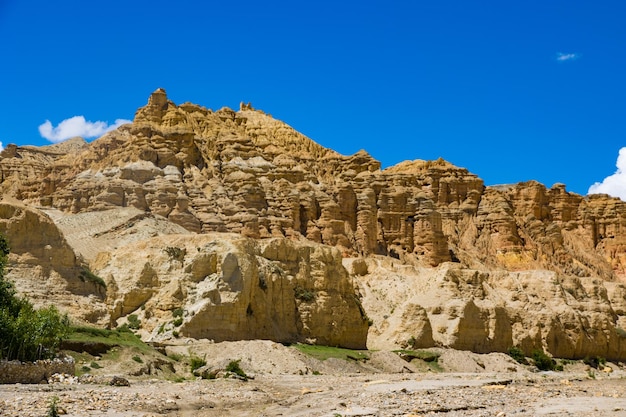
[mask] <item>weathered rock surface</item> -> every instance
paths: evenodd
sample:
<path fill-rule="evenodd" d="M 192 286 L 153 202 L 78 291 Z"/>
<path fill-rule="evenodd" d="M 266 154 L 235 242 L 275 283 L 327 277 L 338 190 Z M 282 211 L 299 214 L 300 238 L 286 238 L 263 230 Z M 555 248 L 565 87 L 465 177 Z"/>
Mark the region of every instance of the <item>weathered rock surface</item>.
<path fill-rule="evenodd" d="M 177 331 L 201 337 L 230 340 L 247 331 L 251 338 L 271 334 L 330 342 L 329 331 L 313 334 L 307 326 L 320 330 L 340 313 L 329 310 L 324 298 L 317 298 L 305 309 L 287 313 L 295 305 L 269 308 L 268 292 L 240 293 L 268 264 L 279 264 L 289 277 L 305 276 L 305 264 L 318 255 L 317 266 L 306 273 L 337 276 L 336 280 L 316 278 L 330 289 L 343 285 L 345 269 L 335 266 L 337 254 L 359 260 L 345 263 L 355 281 L 376 286 L 392 278 L 407 291 L 396 298 L 382 297 L 360 285 L 367 315 L 375 320 L 370 340 L 398 345 L 411 338 L 417 346 L 440 345 L 480 351 L 505 350 L 513 344 L 529 349 L 542 347 L 555 354 L 571 357 L 596 353 L 616 358 L 625 356 L 619 337 L 624 326 L 626 265 L 626 202 L 603 195 L 584 197 L 568 192 L 561 183 L 548 188 L 536 182 L 486 187 L 480 178 L 441 159 L 434 161 L 406 161 L 384 170 L 365 150 L 347 157 L 321 146 L 270 116 L 243 103 L 238 111 L 225 108 L 215 111 L 190 103 L 175 105 L 161 88 L 151 95 L 146 106 L 137 111 L 134 121 L 88 144 L 79 139 L 43 148 L 9 146 L 0 155 L 1 193 L 46 211 L 65 234 L 73 249 L 97 271 L 108 271 L 111 284 L 105 297 L 109 316 L 98 313 L 99 319 L 121 320 L 144 303 L 163 298 L 163 307 L 150 309 L 144 325 L 154 327 L 177 307 L 201 314 L 202 320 L 187 316 Z M 213 280 L 178 270 L 204 252 L 203 245 L 187 248 L 181 262 L 171 261 L 158 249 L 145 247 L 156 259 L 140 263 L 122 261 L 136 254 L 149 238 L 166 239 L 163 235 L 186 232 L 189 240 L 219 231 L 256 239 L 236 244 L 232 237 L 217 245 Z M 297 261 L 265 255 L 265 246 L 286 239 L 300 242 L 294 250 Z M 220 268 L 247 271 L 228 294 L 220 286 L 231 284 Z M 201 286 L 206 295 L 224 300 L 215 308 L 188 291 Z M 291 326 L 269 330 L 272 314 L 278 314 L 280 326 L 301 320 L 295 337 Z M 172 282 L 162 268 L 172 268 L 181 285 Z M 376 316 L 385 307 L 398 304 L 402 308 Z M 282 299 L 286 293 L 272 291 L 273 300 Z M 295 281 L 282 277 L 293 292 Z M 238 248 L 225 260 L 231 244 Z M 348 320 L 358 320 L 365 314 L 360 313 Z M 434 277 L 428 286 L 423 277 Z M 401 283 L 415 279 L 414 286 Z M 517 293 L 519 285 L 530 288 Z M 385 314 L 398 320 L 382 319 Z"/>
<path fill-rule="evenodd" d="M 69 313 L 76 318 L 91 322 L 100 322 L 108 316 L 104 303 L 105 289 L 98 282 L 91 279 L 86 264 L 79 259 L 53 221 L 42 212 L 24 205 L 19 202 L 2 200 L 0 204 L 0 232 L 7 237 L 10 245 L 9 266 L 5 272 L 8 279 L 16 283 L 17 290 L 28 297 L 38 306 L 48 305 L 52 304 Z"/>
<path fill-rule="evenodd" d="M 626 356 L 626 336 L 621 328 L 625 319 L 624 300 L 626 285 L 592 278 L 559 275 L 551 271 L 481 271 L 463 268 L 457 263 L 445 263 L 435 268 L 418 268 L 391 261 L 387 258 L 368 259 L 369 274 L 359 278 L 364 307 L 373 323 L 369 333 L 368 346 L 375 349 L 423 348 L 441 346 L 480 353 L 507 352 L 510 347 L 517 346 L 530 355 L 535 349 L 542 349 L 560 358 L 602 357 L 618 361 Z"/>
<path fill-rule="evenodd" d="M 260 339 L 267 339 L 283 342 L 305 342 L 365 349 L 368 323 L 347 272 L 343 267 L 339 250 L 328 246 L 279 238 L 256 240 L 230 234 L 211 233 L 200 235 L 179 235 L 161 236 L 123 247 L 111 253 L 102 253 L 93 264 L 94 269 L 107 283 L 112 321 L 135 313 L 141 322 L 142 330 L 149 332 L 154 340 L 169 338 L 174 331 L 181 336 L 218 341 Z"/>

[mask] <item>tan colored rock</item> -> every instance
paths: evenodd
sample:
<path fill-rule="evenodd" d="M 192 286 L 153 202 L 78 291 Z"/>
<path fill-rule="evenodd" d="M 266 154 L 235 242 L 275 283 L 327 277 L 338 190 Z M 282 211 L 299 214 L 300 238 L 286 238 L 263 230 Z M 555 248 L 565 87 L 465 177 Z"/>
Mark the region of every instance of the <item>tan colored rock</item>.
<path fill-rule="evenodd" d="M 161 236 L 99 255 L 93 265 L 95 271 L 106 280 L 109 291 L 107 297 L 114 322 L 132 313 L 140 317 L 143 330 L 158 339 L 177 331 L 182 336 L 220 341 L 230 340 L 267 339 L 282 342 L 306 342 L 353 348 L 365 348 L 368 322 L 355 296 L 355 291 L 347 272 L 342 266 L 340 252 L 334 248 L 317 244 L 298 243 L 282 238 L 257 241 L 230 234 Z M 183 322 L 175 326 L 173 312 L 176 308 L 184 310 Z"/>
<path fill-rule="evenodd" d="M 78 258 L 52 220 L 44 213 L 15 201 L 2 200 L 0 204 L 0 232 L 7 238 L 10 248 L 9 260 L 5 277 L 15 283 L 17 291 L 31 300 L 35 306 L 43 306 L 54 305 L 78 319 L 91 322 L 108 321 L 108 314 L 104 304 L 105 288 L 88 274 L 88 269 Z"/>
<path fill-rule="evenodd" d="M 332 344 L 327 313 L 354 315 L 347 300 L 349 289 L 333 289 L 336 282 L 358 282 L 365 310 L 359 314 L 375 320 L 369 336 L 373 342 L 397 346 L 434 344 L 482 352 L 503 351 L 516 344 L 526 350 L 539 347 L 567 357 L 591 354 L 617 358 L 624 356 L 620 335 L 626 324 L 623 283 L 626 278 L 626 202 L 605 195 L 581 196 L 567 192 L 563 183 L 548 188 L 534 181 L 487 187 L 478 176 L 444 161 L 406 161 L 385 169 L 364 150 L 346 157 L 318 144 L 277 119 L 244 103 L 237 112 L 226 107 L 215 111 L 190 103 L 174 104 L 162 89 L 156 90 L 132 122 L 88 144 L 80 139 L 44 148 L 8 146 L 0 155 L 0 191 L 27 206 L 44 208 L 67 237 L 74 251 L 103 270 L 110 270 L 106 314 L 92 313 L 99 320 L 110 315 L 117 321 L 146 305 L 145 326 L 173 333 L 171 309 L 193 307 L 199 318 L 188 317 L 177 331 L 220 339 L 271 334 L 276 338 L 314 339 Z M 45 251 L 27 245 L 13 272 L 25 265 L 46 278 Z M 189 243 L 168 246 L 186 249 L 181 260 L 148 245 L 150 237 L 168 243 L 172 233 L 184 234 Z M 243 237 L 216 244 L 217 251 L 191 246 L 195 239 L 226 231 Z M 277 280 L 270 300 L 263 291 L 247 292 L 251 281 L 262 273 Z M 277 305 L 300 284 L 303 298 L 315 284 L 316 303 L 297 301 Z M 69 277 L 61 279 L 59 286 L 84 295 Z M 347 344 L 362 345 L 360 336 L 343 336 Z M 146 250 L 153 258 L 139 262 L 133 256 Z M 351 277 L 346 278 L 339 257 L 359 260 L 345 262 Z M 10 214 L 8 224 L 20 225 L 20 217 Z M 291 285 L 280 290 L 278 282 Z"/>
<path fill-rule="evenodd" d="M 368 347 L 372 349 L 397 349 L 409 346 L 422 347 L 440 346 L 480 353 L 495 352 L 507 352 L 510 347 L 518 346 L 529 355 L 536 349 L 542 349 L 556 357 L 577 359 L 596 356 L 618 360 L 626 355 L 626 340 L 620 327 L 624 325 L 624 285 L 589 278 L 565 277 L 560 278 L 553 272 L 541 271 L 507 272 L 503 271 L 483 272 L 461 268 L 458 264 L 446 263 L 434 269 L 417 269 L 380 260 L 374 264 L 370 261 L 370 274 L 361 278 L 360 291 L 363 295 L 363 306 L 374 323 L 369 332 Z"/>

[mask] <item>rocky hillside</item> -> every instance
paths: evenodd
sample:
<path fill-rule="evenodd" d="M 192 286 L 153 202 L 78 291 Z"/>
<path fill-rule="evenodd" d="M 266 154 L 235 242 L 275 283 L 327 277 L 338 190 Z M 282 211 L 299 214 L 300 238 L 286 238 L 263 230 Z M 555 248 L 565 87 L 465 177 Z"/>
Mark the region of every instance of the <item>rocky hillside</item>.
<path fill-rule="evenodd" d="M 593 354 L 614 358 L 626 358 L 625 242 L 626 203 L 604 195 L 584 197 L 569 192 L 559 183 L 549 189 L 536 182 L 486 187 L 478 176 L 444 161 L 406 161 L 384 170 L 365 150 L 347 157 L 323 147 L 270 116 L 243 103 L 238 111 L 225 108 L 215 111 L 190 103 L 178 105 L 168 100 L 164 89 L 156 90 L 130 123 L 90 143 L 77 139 L 46 147 L 8 147 L 0 155 L 0 187 L 7 205 L 31 211 L 52 224 L 74 258 L 62 268 L 41 266 L 53 263 L 39 247 L 53 246 L 50 234 L 32 225 L 28 264 L 15 254 L 12 273 L 22 291 L 36 297 L 38 289 L 59 281 L 58 298 L 88 297 L 93 308 L 73 310 L 74 316 L 108 325 L 123 323 L 131 313 L 139 318 L 146 337 L 171 337 L 175 334 L 219 340 L 266 338 L 281 341 L 306 340 L 348 346 L 447 346 L 478 351 L 504 351 L 514 345 L 529 351 L 540 347 L 565 358 Z M 2 225 L 11 240 L 16 215 L 6 213 Z M 91 276 L 104 280 L 89 290 L 75 284 Z"/>

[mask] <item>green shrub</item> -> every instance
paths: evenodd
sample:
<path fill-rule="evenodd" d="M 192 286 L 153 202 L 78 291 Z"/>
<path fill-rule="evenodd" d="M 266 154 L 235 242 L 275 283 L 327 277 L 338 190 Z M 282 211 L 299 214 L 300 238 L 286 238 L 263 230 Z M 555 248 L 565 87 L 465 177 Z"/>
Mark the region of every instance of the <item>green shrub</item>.
<path fill-rule="evenodd" d="M 512 358 L 517 362 L 524 365 L 527 365 L 528 363 L 524 353 L 519 347 L 514 346 L 508 349 L 508 355 Z"/>
<path fill-rule="evenodd" d="M 83 282 L 90 282 L 95 284 L 104 288 L 106 288 L 106 284 L 104 280 L 100 277 L 91 272 L 90 270 L 86 268 L 82 268 L 81 272 L 79 274 L 79 279 Z"/>
<path fill-rule="evenodd" d="M 173 317 L 183 317 L 184 311 L 181 307 L 174 309 L 172 312 Z"/>
<path fill-rule="evenodd" d="M 311 290 L 307 289 L 304 288 L 300 286 L 296 286 L 294 289 L 294 294 L 295 298 L 305 302 L 310 302 L 314 300 L 315 298 L 315 292 Z"/>
<path fill-rule="evenodd" d="M 46 417 L 59 417 L 59 413 L 57 404 L 58 402 L 58 398 L 59 397 L 56 396 L 52 397 L 48 406 Z"/>
<path fill-rule="evenodd" d="M 90 363 L 90 367 L 93 369 L 99 369 L 103 367 L 97 363 L 98 362 L 94 362 L 96 361 Z"/>
<path fill-rule="evenodd" d="M 606 364 L 606 360 L 604 358 L 596 356 L 594 357 L 590 357 L 588 356 L 583 359 L 583 363 L 593 368 L 598 369 L 601 365 L 602 367 Z"/>
<path fill-rule="evenodd" d="M 240 360 L 232 360 L 234 361 L 230 361 L 225 370 L 229 372 L 233 373 L 245 379 L 248 379 L 248 377 L 245 372 L 244 372 L 240 366 Z"/>
<path fill-rule="evenodd" d="M 66 337 L 69 331 L 69 320 L 67 315 L 63 315 L 53 306 L 41 309 L 35 309 L 29 301 L 16 295 L 15 286 L 4 277 L 4 269 L 8 260 L 9 246 L 5 237 L 0 234 L 0 359 L 27 361 L 32 361 L 54 357 L 62 340 Z"/>
<path fill-rule="evenodd" d="M 555 370 L 556 366 L 556 361 L 549 356 L 542 350 L 534 350 L 532 356 L 535 365 L 539 370 L 546 371 L 550 371 Z"/>
<path fill-rule="evenodd" d="M 197 357 L 199 356 L 192 355 L 189 361 L 191 372 L 193 372 L 201 367 L 206 365 L 206 360 L 203 358 Z"/>
<path fill-rule="evenodd" d="M 177 317 L 173 322 L 174 326 L 177 327 L 181 325 L 182 325 L 183 322 L 183 318 L 181 317 Z"/>
<path fill-rule="evenodd" d="M 130 314 L 127 318 L 128 323 L 128 327 L 129 329 L 133 329 L 135 330 L 140 328 L 141 327 L 141 323 L 136 314 Z"/>
<path fill-rule="evenodd" d="M 166 247 L 164 250 L 168 255 L 171 259 L 173 259 L 177 260 L 181 262 L 183 261 L 186 254 L 186 249 L 182 249 L 177 247 Z"/>

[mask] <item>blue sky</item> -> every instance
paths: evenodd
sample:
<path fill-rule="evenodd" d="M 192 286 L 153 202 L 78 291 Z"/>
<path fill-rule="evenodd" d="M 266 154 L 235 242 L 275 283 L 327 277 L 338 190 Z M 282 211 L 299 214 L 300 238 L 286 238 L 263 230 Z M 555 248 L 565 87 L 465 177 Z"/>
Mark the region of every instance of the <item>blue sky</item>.
<path fill-rule="evenodd" d="M 175 103 L 190 101 L 216 110 L 223 106 L 237 109 L 240 101 L 250 102 L 325 146 L 347 155 L 365 149 L 386 167 L 407 159 L 443 158 L 480 176 L 487 185 L 536 180 L 546 184 L 565 183 L 568 190 L 585 195 L 592 184 L 612 178 L 602 192 L 626 191 L 626 167 L 616 167 L 620 149 L 626 145 L 626 1 L 531 1 L 325 1 L 306 2 L 272 1 L 205 2 L 144 0 L 95 2 L 0 0 L 0 141 L 4 144 L 49 144 L 40 131 L 55 140 L 62 138 L 58 125 L 69 118 L 64 127 L 103 122 L 100 126 L 89 125 L 93 135 L 120 119 L 132 119 L 137 108 L 145 104 L 150 93 L 162 86 Z"/>

